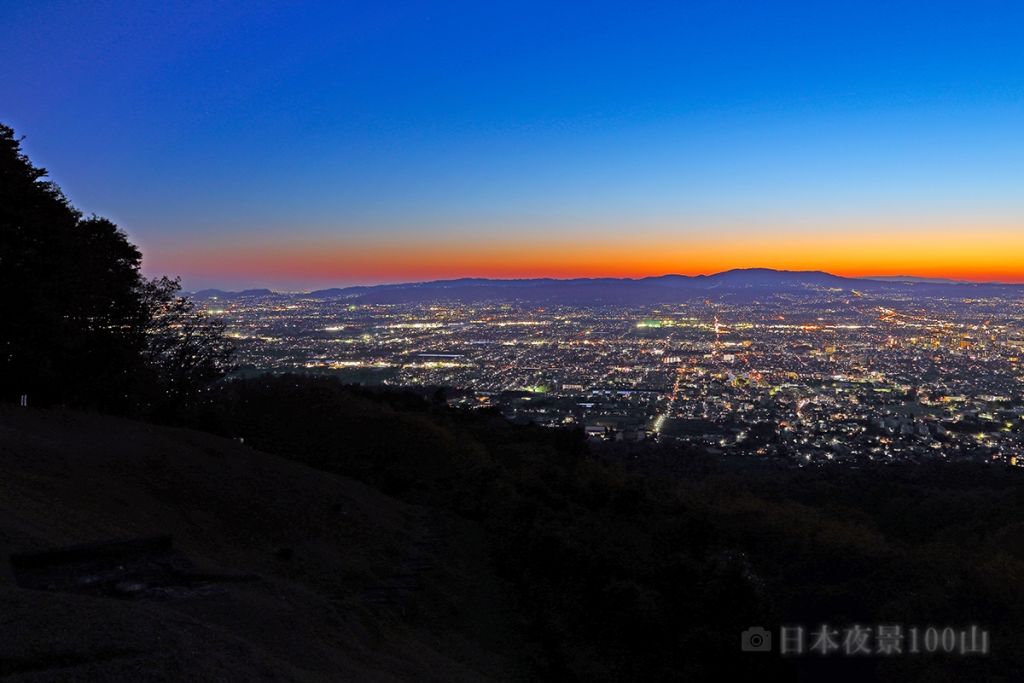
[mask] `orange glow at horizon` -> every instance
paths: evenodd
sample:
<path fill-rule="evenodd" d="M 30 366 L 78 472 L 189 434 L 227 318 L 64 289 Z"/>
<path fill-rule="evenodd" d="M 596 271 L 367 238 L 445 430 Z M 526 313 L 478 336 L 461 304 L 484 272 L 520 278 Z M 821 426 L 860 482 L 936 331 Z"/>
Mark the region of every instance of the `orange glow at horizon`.
<path fill-rule="evenodd" d="M 181 245 L 147 250 L 147 273 L 177 273 L 186 280 L 225 281 L 363 284 L 471 277 L 518 278 L 541 277 L 642 277 L 672 273 L 688 275 L 708 274 L 734 268 L 763 267 L 792 270 L 822 270 L 844 276 L 899 275 L 985 281 L 1024 282 L 1024 229 L 965 229 L 933 230 L 875 230 L 852 233 L 796 231 L 774 234 L 743 232 L 675 236 L 666 231 L 637 231 L 635 237 L 603 234 L 564 237 L 524 236 L 519 240 L 464 237 L 390 239 L 351 241 L 332 239 L 306 243 L 273 241 L 243 244 L 224 243 L 204 247 Z"/>

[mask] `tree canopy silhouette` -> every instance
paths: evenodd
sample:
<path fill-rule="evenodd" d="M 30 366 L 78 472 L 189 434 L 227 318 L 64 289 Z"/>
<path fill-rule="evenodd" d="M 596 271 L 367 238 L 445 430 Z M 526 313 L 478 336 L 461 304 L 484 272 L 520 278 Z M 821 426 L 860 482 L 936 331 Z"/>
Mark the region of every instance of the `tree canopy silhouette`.
<path fill-rule="evenodd" d="M 213 361 L 187 364 L 197 372 L 174 384 L 173 393 L 180 394 L 184 385 L 194 390 L 198 382 L 216 376 L 224 367 L 223 331 L 207 326 L 203 335 L 174 335 L 164 316 L 169 298 L 157 295 L 168 288 L 163 281 L 146 282 L 141 273 L 141 252 L 113 222 L 99 216 L 83 217 L 43 169 L 31 164 L 12 128 L 0 124 L 0 342 L 0 397 L 8 401 L 27 393 L 35 403 L 61 403 L 117 412 L 137 411 L 155 391 L 170 392 L 169 376 L 153 361 L 171 354 L 176 344 L 188 344 L 192 350 L 183 357 L 195 356 L 197 344 L 212 344 L 220 350 L 207 356 Z"/>
<path fill-rule="evenodd" d="M 179 411 L 204 387 L 221 376 L 232 364 L 234 346 L 226 339 L 224 322 L 199 311 L 191 299 L 181 295 L 180 280 L 163 277 L 144 283 L 144 296 L 150 319 L 145 357 L 157 391 L 150 399 L 153 407 L 163 411 Z"/>

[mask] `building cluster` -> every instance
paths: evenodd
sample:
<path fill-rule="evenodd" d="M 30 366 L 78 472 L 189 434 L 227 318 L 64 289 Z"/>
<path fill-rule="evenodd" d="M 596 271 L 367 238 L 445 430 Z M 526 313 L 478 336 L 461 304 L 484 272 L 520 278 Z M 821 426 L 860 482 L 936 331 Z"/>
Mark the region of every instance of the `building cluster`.
<path fill-rule="evenodd" d="M 205 302 L 208 313 L 225 317 L 239 349 L 244 372 L 299 371 L 335 374 L 353 383 L 446 388 L 450 402 L 471 407 L 496 407 L 513 420 L 553 426 L 578 425 L 593 439 L 679 441 L 724 454 L 788 457 L 799 463 L 972 459 L 1024 465 L 1024 302 L 1006 300 L 886 299 L 824 291 L 818 296 L 770 296 L 763 301 L 703 302 L 646 307 L 572 307 L 503 302 L 487 303 L 364 304 L 358 300 L 275 294 Z"/>

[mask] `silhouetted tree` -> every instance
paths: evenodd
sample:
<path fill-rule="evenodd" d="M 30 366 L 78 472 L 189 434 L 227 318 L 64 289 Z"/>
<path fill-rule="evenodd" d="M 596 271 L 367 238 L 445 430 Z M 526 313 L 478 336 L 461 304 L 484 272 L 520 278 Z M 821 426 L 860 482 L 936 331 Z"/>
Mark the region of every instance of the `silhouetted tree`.
<path fill-rule="evenodd" d="M 144 283 L 144 296 L 150 319 L 145 357 L 151 372 L 155 373 L 158 395 L 155 399 L 156 406 L 178 411 L 206 385 L 222 376 L 231 368 L 234 348 L 225 335 L 225 322 L 196 309 L 193 301 L 181 295 L 180 280 L 164 277 Z"/>
<path fill-rule="evenodd" d="M 60 403 L 118 412 L 138 410 L 141 396 L 152 393 L 153 377 L 178 400 L 201 379 L 217 375 L 211 369 L 225 353 L 221 326 L 198 317 L 191 304 L 178 295 L 180 288 L 174 280 L 146 282 L 140 274 L 141 253 L 112 221 L 95 216 L 83 218 L 43 169 L 32 165 L 11 128 L 0 124 L 0 399 L 11 400 L 25 392 L 33 403 Z M 183 364 L 172 378 L 167 365 L 171 357 Z"/>
<path fill-rule="evenodd" d="M 0 126 L 0 292 L 0 392 L 6 396 L 28 392 L 37 402 L 57 401 L 113 409 L 124 409 L 141 365 L 148 314 L 139 295 L 141 254 L 109 220 L 95 217 L 84 219 L 47 175 L 46 170 L 32 165 L 10 127 Z"/>

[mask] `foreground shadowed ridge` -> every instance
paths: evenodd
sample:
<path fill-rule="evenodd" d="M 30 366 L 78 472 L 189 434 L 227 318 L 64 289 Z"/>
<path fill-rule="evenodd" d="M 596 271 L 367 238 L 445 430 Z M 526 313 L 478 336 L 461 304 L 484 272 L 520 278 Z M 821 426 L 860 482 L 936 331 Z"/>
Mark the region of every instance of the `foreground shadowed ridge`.
<path fill-rule="evenodd" d="M 164 680 L 240 666 L 247 680 L 329 680 L 343 672 L 363 680 L 422 680 L 423 670 L 445 671 L 437 680 L 703 680 L 729 672 L 783 681 L 797 674 L 888 680 L 953 671 L 985 672 L 989 680 L 1012 680 L 1024 601 L 1018 581 L 1024 564 L 1018 529 L 1024 502 L 1017 471 L 975 465 L 890 467 L 883 473 L 845 469 L 795 470 L 744 459 L 733 462 L 639 446 L 608 445 L 593 453 L 578 433 L 512 425 L 488 411 L 460 412 L 409 394 L 353 389 L 323 378 L 270 377 L 220 384 L 191 418 L 196 426 L 244 440 L 245 444 L 199 433 L 76 413 L 6 409 L 1 414 L 4 505 L 0 528 L 5 549 L 20 553 L 92 541 L 167 534 L 189 561 L 211 576 L 253 575 L 253 581 L 221 582 L 211 593 L 182 599 L 123 599 L 28 590 L 6 580 L 4 618 L 19 635 L 6 643 L 5 673 L 51 673 L 66 666 L 124 681 L 142 665 L 164 672 Z M 991 630 L 996 655 L 986 659 L 800 660 L 739 656 L 738 633 L 752 624 L 838 622 L 981 623 Z M 72 635 L 59 645 L 49 637 L 56 626 Z M 98 618 L 111 626 L 99 633 L 89 628 Z"/>
<path fill-rule="evenodd" d="M 1024 504 L 1019 471 L 976 464 L 937 464 L 795 470 L 782 460 L 709 458 L 697 452 L 652 445 L 606 445 L 591 453 L 580 432 L 512 425 L 489 411 L 457 411 L 412 395 L 347 388 L 330 379 L 287 376 L 226 383 L 214 390 L 200 419 L 204 427 L 244 438 L 256 447 L 362 480 L 407 501 L 450 510 L 485 527 L 496 569 L 510 584 L 528 626 L 525 636 L 541 647 L 540 669 L 548 676 L 582 680 L 701 678 L 731 672 L 789 679 L 795 672 L 813 676 L 821 665 L 829 675 L 900 680 L 907 674 L 984 670 L 996 680 L 1019 664 L 1013 645 L 1024 619 L 1023 596 L 1014 578 L 1024 571 L 1024 551 L 1016 534 Z M 1000 649 L 994 659 L 830 660 L 769 661 L 738 657 L 738 635 L 746 626 L 825 623 L 979 624 L 989 626 Z"/>
<path fill-rule="evenodd" d="M 319 471 L 210 435 L 82 413 L 1 408 L 0 413 L 0 545 L 6 553 L 28 553 L 96 542 L 167 535 L 192 580 L 189 587 L 151 572 L 128 578 L 148 585 L 110 591 L 92 589 L 100 573 L 75 573 L 88 563 L 66 562 L 69 572 L 43 591 L 24 567 L 0 573 L 0 623 L 6 635 L 0 646 L 0 675 L 6 680 L 185 680 L 368 681 L 423 680 L 421 672 L 432 671 L 435 680 L 517 680 L 524 656 L 506 617 L 509 609 L 479 545 L 479 529 L 443 512 L 400 502 L 355 481 Z M 158 540 L 135 543 L 157 547 L 134 563 L 161 562 L 168 549 Z M 79 550 L 78 555 L 102 556 L 102 547 Z"/>

